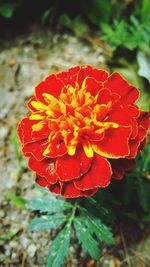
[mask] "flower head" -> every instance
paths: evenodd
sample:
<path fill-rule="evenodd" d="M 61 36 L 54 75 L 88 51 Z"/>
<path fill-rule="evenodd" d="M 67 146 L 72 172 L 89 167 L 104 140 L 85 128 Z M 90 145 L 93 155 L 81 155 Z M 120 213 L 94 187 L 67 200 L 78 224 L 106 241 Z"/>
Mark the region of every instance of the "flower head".
<path fill-rule="evenodd" d="M 118 179 L 122 179 L 125 170 L 129 170 L 134 165 L 134 159 L 139 151 L 144 149 L 149 126 L 149 113 L 141 110 L 134 104 L 139 95 L 139 91 L 125 80 L 117 71 L 110 76 L 106 71 L 93 68 L 88 65 L 82 65 L 70 69 L 66 72 L 62 72 L 57 74 L 53 74 L 48 77 L 35 88 L 35 96 L 28 101 L 27 105 L 31 112 L 19 122 L 18 132 L 22 146 L 22 150 L 24 155 L 29 158 L 29 166 L 37 175 L 36 182 L 43 187 L 48 187 L 50 191 L 60 194 L 66 197 L 92 196 L 99 188 L 108 186 L 112 177 Z"/>

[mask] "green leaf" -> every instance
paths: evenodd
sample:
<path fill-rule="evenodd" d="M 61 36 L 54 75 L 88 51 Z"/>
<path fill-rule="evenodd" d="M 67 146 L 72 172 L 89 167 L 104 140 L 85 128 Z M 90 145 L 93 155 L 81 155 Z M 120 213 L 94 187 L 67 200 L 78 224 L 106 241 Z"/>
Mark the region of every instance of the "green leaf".
<path fill-rule="evenodd" d="M 26 204 L 26 200 L 19 196 L 17 196 L 14 194 L 8 191 L 6 191 L 5 194 L 9 200 L 11 200 L 13 203 L 14 204 L 19 207 L 22 208 L 24 208 Z"/>
<path fill-rule="evenodd" d="M 77 37 L 82 37 L 88 34 L 88 27 L 86 23 L 84 22 L 80 16 L 76 16 L 74 19 L 70 19 L 70 17 L 66 14 L 62 14 L 59 18 L 59 24 L 60 24 L 65 27 L 66 27 L 74 32 Z"/>
<path fill-rule="evenodd" d="M 86 222 L 86 221 L 79 217 L 77 217 L 74 221 L 74 226 L 80 243 L 82 243 L 84 251 L 89 253 L 94 259 L 98 260 L 100 256 L 100 249 L 97 242 L 93 237 L 89 228 L 87 227 Z"/>
<path fill-rule="evenodd" d="M 3 240 L 1 241 L 6 241 L 11 240 L 14 236 L 18 235 L 17 234 L 20 230 L 21 229 L 17 230 L 19 229 L 15 230 L 14 230 L 7 233 L 6 235 L 0 236 L 0 241 Z"/>
<path fill-rule="evenodd" d="M 149 18 L 150 14 L 150 1 L 148 0 L 142 0 L 141 16 L 142 21 L 145 21 Z"/>
<path fill-rule="evenodd" d="M 15 9 L 19 4 L 18 2 L 13 2 L 15 3 L 8 2 L 10 3 L 0 3 L 0 15 L 1 15 L 6 18 L 11 18 L 13 15 L 13 13 Z"/>
<path fill-rule="evenodd" d="M 72 22 L 69 16 L 67 16 L 69 15 L 65 13 L 63 14 L 59 17 L 59 24 L 60 24 L 65 27 L 69 28 L 73 25 L 71 24 Z"/>
<path fill-rule="evenodd" d="M 135 179 L 133 174 L 133 177 L 126 177 L 125 181 L 124 182 L 124 188 L 122 198 L 124 206 L 125 205 L 127 205 L 132 202 L 133 196 L 134 198 L 135 186 Z"/>
<path fill-rule="evenodd" d="M 110 38 L 112 36 L 113 38 L 114 33 L 113 29 L 111 27 L 108 23 L 102 22 L 101 25 L 101 27 L 104 33 L 108 35 Z"/>
<path fill-rule="evenodd" d="M 71 233 L 71 225 L 69 222 L 57 235 L 55 239 L 53 241 L 49 252 L 48 255 L 46 267 L 58 267 L 62 266 L 63 262 L 65 258 L 68 253 L 69 245 L 70 245 Z"/>
<path fill-rule="evenodd" d="M 142 171 L 144 172 L 148 172 L 150 169 L 150 144 L 148 144 L 144 152 L 143 156 L 142 167 Z"/>
<path fill-rule="evenodd" d="M 41 197 L 43 198 L 36 198 L 32 199 L 28 206 L 32 211 L 48 212 L 50 214 L 58 212 L 62 212 L 63 211 L 71 208 L 72 206 L 71 204 L 65 201 L 59 199 L 46 197 Z"/>
<path fill-rule="evenodd" d="M 102 222 L 101 220 L 87 213 L 85 213 L 85 217 L 84 219 L 92 234 L 93 232 L 101 242 L 102 241 L 109 245 L 114 244 L 114 240 L 111 232 L 109 228 L 103 223 Z"/>
<path fill-rule="evenodd" d="M 146 79 L 150 82 L 150 53 L 149 55 L 147 54 L 142 53 L 144 52 L 139 51 L 137 54 L 137 59 L 139 67 L 138 74 Z"/>
<path fill-rule="evenodd" d="M 77 37 L 83 37 L 88 34 L 88 29 L 87 25 L 82 19 L 80 16 L 78 16 L 73 20 L 72 27 L 72 28 L 74 32 Z"/>
<path fill-rule="evenodd" d="M 12 141 L 14 148 L 17 159 L 20 160 L 22 158 L 22 154 L 21 154 L 19 142 L 17 134 L 16 127 L 12 129 L 11 138 L 12 136 Z"/>
<path fill-rule="evenodd" d="M 129 19 L 129 21 L 123 19 L 119 20 L 114 19 L 112 25 L 106 24 L 106 22 L 101 23 L 100 25 L 104 34 L 102 35 L 102 39 L 103 39 L 109 42 L 113 49 L 115 49 L 119 46 L 125 47 L 127 49 L 132 50 L 138 48 L 139 50 L 148 52 L 149 51 L 150 41 L 150 33 L 149 20 L 142 22 L 139 20 L 133 15 L 131 15 Z"/>
<path fill-rule="evenodd" d="M 96 201 L 95 199 L 91 198 L 87 198 L 84 204 L 84 206 L 88 212 L 89 213 L 95 216 L 96 217 L 100 218 L 105 221 L 110 223 L 111 220 L 112 225 L 116 219 L 115 215 L 112 209 L 108 208 L 108 209 L 105 208 L 100 205 L 99 204 L 100 201 Z"/>
<path fill-rule="evenodd" d="M 143 223 L 144 222 L 150 222 L 150 214 L 146 215 L 142 218 Z"/>
<path fill-rule="evenodd" d="M 81 3 L 83 11 L 88 20 L 94 24 L 98 26 L 100 25 L 100 22 L 109 21 L 109 20 L 111 13 L 112 7 L 111 2 L 113 1 L 109 0 L 105 0 L 105 1 L 100 0 L 96 0 L 90 1 L 82 0 Z"/>
<path fill-rule="evenodd" d="M 58 226 L 66 221 L 67 217 L 64 215 L 58 216 L 54 215 L 48 216 L 44 215 L 46 216 L 41 216 L 43 217 L 33 219 L 29 226 L 28 225 L 29 230 L 34 231 L 48 230 L 56 228 Z"/>
<path fill-rule="evenodd" d="M 44 26 L 48 20 L 51 14 L 54 9 L 54 7 L 52 7 L 44 11 L 43 16 L 42 14 L 41 22 L 42 26 Z"/>
<path fill-rule="evenodd" d="M 149 199 L 148 188 L 143 178 L 137 177 L 136 184 L 137 194 L 139 201 L 139 205 L 140 203 L 141 209 L 142 207 L 144 211 L 147 211 L 149 207 Z"/>
<path fill-rule="evenodd" d="M 137 222 L 140 220 L 138 216 L 136 216 L 138 215 L 133 213 L 127 212 L 123 212 L 124 215 L 129 218 Z"/>

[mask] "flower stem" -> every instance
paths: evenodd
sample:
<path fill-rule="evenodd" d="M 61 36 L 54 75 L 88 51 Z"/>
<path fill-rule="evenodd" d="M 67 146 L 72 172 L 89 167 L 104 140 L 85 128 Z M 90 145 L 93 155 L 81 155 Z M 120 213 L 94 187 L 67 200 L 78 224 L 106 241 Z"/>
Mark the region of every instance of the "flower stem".
<path fill-rule="evenodd" d="M 78 206 L 78 200 L 76 200 L 73 207 L 71 215 L 69 219 L 69 222 L 67 223 L 72 224 L 73 221 L 75 216 L 76 210 Z"/>

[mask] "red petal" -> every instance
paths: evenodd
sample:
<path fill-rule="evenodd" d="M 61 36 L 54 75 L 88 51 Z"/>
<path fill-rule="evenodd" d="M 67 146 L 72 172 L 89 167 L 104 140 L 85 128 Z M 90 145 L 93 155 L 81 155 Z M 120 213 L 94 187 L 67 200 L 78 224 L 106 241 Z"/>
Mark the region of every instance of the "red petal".
<path fill-rule="evenodd" d="M 135 158 L 137 154 L 138 150 L 139 147 L 142 142 L 145 138 L 147 134 L 147 132 L 144 127 L 140 126 L 139 127 L 138 134 L 135 139 L 129 141 L 130 151 L 129 158 Z"/>
<path fill-rule="evenodd" d="M 145 112 L 141 110 L 140 111 L 140 115 L 138 119 L 139 124 L 145 128 L 147 131 L 149 129 L 150 125 L 150 113 L 149 112 Z"/>
<path fill-rule="evenodd" d="M 106 116 L 108 113 L 111 107 L 109 104 L 105 105 L 99 105 L 99 104 L 95 106 L 94 109 L 96 116 L 96 120 L 99 121 L 99 122 L 104 120 L 105 117 L 106 119 Z"/>
<path fill-rule="evenodd" d="M 30 156 L 30 154 L 34 156 L 34 158 L 38 160 L 39 161 L 43 160 L 45 157 L 43 155 L 44 150 L 45 150 L 48 145 L 49 141 L 46 139 L 42 140 L 41 140 L 37 142 L 31 143 L 29 143 L 24 146 L 22 152 L 23 150 L 23 152 L 26 157 Z"/>
<path fill-rule="evenodd" d="M 86 92 L 90 92 L 92 96 L 96 96 L 98 92 L 99 92 L 102 87 L 102 83 L 97 82 L 94 78 L 90 77 L 86 78 L 85 84 Z"/>
<path fill-rule="evenodd" d="M 73 181 L 67 181 L 69 182 L 64 182 L 62 188 L 61 193 L 64 197 L 69 198 L 76 198 L 82 196 L 83 196 L 82 192 L 75 187 Z"/>
<path fill-rule="evenodd" d="M 18 132 L 20 139 L 22 143 L 29 143 L 34 141 L 34 139 L 32 137 L 32 126 L 40 121 L 38 120 L 31 120 L 27 117 L 28 118 L 24 118 L 20 121 L 18 130 L 19 130 Z M 38 139 L 43 139 L 40 136 L 40 134 Z"/>
<path fill-rule="evenodd" d="M 63 181 L 68 181 L 79 177 L 80 175 L 80 165 L 79 163 L 74 156 L 69 156 L 68 154 L 64 156 L 57 159 L 56 164 L 57 172 L 60 177 L 60 180 Z"/>
<path fill-rule="evenodd" d="M 60 139 L 62 138 L 55 138 L 49 145 L 49 151 L 46 155 L 46 157 L 54 158 L 62 156 L 66 154 L 67 153 L 67 149 L 64 142 Z"/>
<path fill-rule="evenodd" d="M 102 133 L 96 133 L 94 132 L 89 135 L 89 140 L 91 143 L 95 141 L 99 141 L 103 139 L 105 134 L 104 132 Z"/>
<path fill-rule="evenodd" d="M 143 152 L 144 148 L 145 150 L 146 144 L 146 137 L 141 143 L 139 147 L 138 148 L 138 152 Z"/>
<path fill-rule="evenodd" d="M 35 182 L 42 187 L 48 187 L 49 185 L 49 184 L 45 178 L 43 177 L 38 176 L 37 175 L 36 180 Z"/>
<path fill-rule="evenodd" d="M 87 158 L 83 150 L 78 148 L 76 152 L 75 156 L 69 156 L 68 154 L 64 156 L 57 159 L 57 165 L 56 163 L 57 172 L 60 177 L 60 180 L 63 181 L 67 181 L 78 178 L 79 177 L 88 171 L 91 165 L 92 158 Z"/>
<path fill-rule="evenodd" d="M 121 96 L 121 100 L 118 102 L 125 105 L 126 104 L 132 104 L 138 99 L 139 93 L 138 89 L 129 84 L 119 73 L 115 72 L 113 74 L 109 76 L 108 80 L 104 83 L 104 86 L 109 89 L 113 92 L 119 94 Z"/>
<path fill-rule="evenodd" d="M 100 82 L 104 82 L 107 78 L 108 77 L 108 73 L 106 71 L 99 69 L 95 69 L 93 68 L 89 65 L 82 65 L 80 70 L 78 74 L 78 80 L 77 80 L 80 87 L 81 87 L 81 86 L 83 82 L 86 77 L 93 77 L 96 81 Z"/>
<path fill-rule="evenodd" d="M 46 80 L 40 83 L 35 89 L 35 93 L 37 100 L 45 104 L 47 104 L 47 102 L 43 96 L 43 95 L 41 94 L 46 93 L 50 94 L 57 98 L 60 94 L 62 87 L 63 89 L 63 84 L 59 79 L 58 80 L 56 75 L 53 74 L 51 75 L 47 78 L 46 79 Z"/>
<path fill-rule="evenodd" d="M 97 191 L 97 189 L 88 190 L 84 191 L 78 190 L 74 185 L 73 181 L 67 181 L 69 182 L 64 182 L 62 188 L 61 193 L 64 197 L 69 198 L 74 198 L 86 196 L 85 197 L 93 196 Z"/>
<path fill-rule="evenodd" d="M 100 155 L 95 154 L 90 171 L 81 177 L 81 178 L 74 180 L 75 187 L 79 189 L 80 190 L 87 190 L 94 189 L 98 187 L 105 187 L 109 185 L 111 177 L 112 172 L 110 163 L 105 158 L 98 156 Z"/>
<path fill-rule="evenodd" d="M 107 158 L 119 158 L 128 156 L 130 152 L 129 147 L 129 143 L 128 145 L 130 134 L 131 136 L 131 127 L 127 127 L 119 126 L 119 127 L 115 129 L 113 128 L 110 129 L 105 131 L 105 134 L 104 139 L 99 142 L 92 143 L 96 148 L 97 149 L 93 148 L 96 153 Z"/>
<path fill-rule="evenodd" d="M 118 159 L 116 160 L 110 160 L 111 165 L 112 167 L 113 173 L 112 178 L 119 180 L 121 180 L 123 178 L 125 171 L 127 171 L 131 169 L 135 166 L 135 160 L 131 159 Z"/>
<path fill-rule="evenodd" d="M 18 133 L 19 138 L 22 144 L 24 141 L 23 130 L 22 130 L 20 122 L 19 122 L 17 131 Z"/>
<path fill-rule="evenodd" d="M 41 161 L 37 161 L 32 155 L 29 159 L 29 160 L 28 164 L 30 168 L 34 171 L 40 176 L 44 177 L 49 183 L 54 184 L 56 183 L 58 179 L 58 175 L 56 173 L 55 165 L 55 161 L 52 159 L 45 158 L 45 159 Z"/>
<path fill-rule="evenodd" d="M 29 109 L 34 112 L 38 111 L 37 110 L 37 109 L 34 108 L 31 104 L 32 101 L 36 101 L 38 100 L 34 97 L 30 98 L 30 99 L 26 104 Z"/>
<path fill-rule="evenodd" d="M 112 93 L 109 89 L 103 88 L 105 89 L 100 90 L 99 95 L 98 93 L 97 104 L 106 104 L 110 101 L 111 101 L 113 105 L 115 103 L 120 99 L 120 95 L 116 94 L 117 93 Z"/>
<path fill-rule="evenodd" d="M 59 194 L 61 194 L 61 189 L 60 184 L 58 181 L 56 184 L 52 185 L 50 185 L 49 190 L 54 193 Z"/>
<path fill-rule="evenodd" d="M 83 196 L 88 197 L 92 196 L 96 193 L 98 189 L 91 189 L 93 190 L 89 190 L 81 191 L 83 195 Z"/>
<path fill-rule="evenodd" d="M 97 69 L 93 68 L 92 71 L 92 77 L 96 79 L 96 80 L 100 82 L 104 82 L 108 77 L 109 73 L 108 75 L 108 72 L 101 69 Z"/>
<path fill-rule="evenodd" d="M 75 87 L 76 82 L 77 80 L 77 76 L 80 69 L 80 66 L 76 66 L 78 67 L 70 68 L 68 71 L 59 73 L 56 75 L 63 83 L 66 87 L 66 85 L 72 85 L 70 86 Z"/>
<path fill-rule="evenodd" d="M 71 76 L 71 80 L 75 77 L 77 77 L 77 75 L 80 69 L 80 66 L 76 66 L 72 68 L 71 67 L 68 71 L 69 75 L 70 78 Z"/>
<path fill-rule="evenodd" d="M 111 112 L 108 117 L 107 121 L 115 122 L 119 124 L 121 126 L 132 126 L 132 133 L 131 138 L 135 138 L 137 134 L 138 130 L 136 118 L 139 116 L 139 110 L 134 106 L 124 106 L 126 107 L 121 106 L 119 107 L 117 109 L 117 107 L 113 110 Z"/>
<path fill-rule="evenodd" d="M 78 161 L 80 165 L 80 175 L 82 175 L 86 173 L 90 168 L 92 163 L 92 158 L 87 158 L 87 157 L 82 148 L 78 148 L 80 149 L 77 149 L 76 154 L 76 158 Z"/>
<path fill-rule="evenodd" d="M 92 77 L 92 67 L 89 65 L 82 65 L 78 74 L 77 82 L 78 82 L 80 89 L 81 87 L 83 82 L 86 77 Z"/>
<path fill-rule="evenodd" d="M 40 140 L 48 138 L 48 135 L 49 137 L 51 131 L 48 126 L 46 119 L 45 121 L 42 122 L 44 122 L 43 125 L 42 129 L 41 129 L 37 131 L 32 131 L 31 137 L 32 135 L 32 140 L 36 140 L 34 141 L 39 140 Z"/>

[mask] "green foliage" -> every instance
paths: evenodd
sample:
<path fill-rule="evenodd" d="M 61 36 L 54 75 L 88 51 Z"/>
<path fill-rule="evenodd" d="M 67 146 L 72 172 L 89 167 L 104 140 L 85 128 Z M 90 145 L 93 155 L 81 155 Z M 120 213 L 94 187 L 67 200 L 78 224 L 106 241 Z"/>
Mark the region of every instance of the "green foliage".
<path fill-rule="evenodd" d="M 121 21 L 115 20 L 114 19 L 112 26 L 109 24 L 103 22 L 101 25 L 103 33 L 102 39 L 109 42 L 113 49 L 115 50 L 117 47 L 122 46 L 130 50 L 137 49 L 144 51 L 148 51 L 150 44 L 150 26 L 149 28 L 150 23 L 150 19 L 146 19 L 148 20 L 142 22 L 139 20 L 133 15 L 132 14 L 128 23 L 125 19 L 119 20 Z"/>
<path fill-rule="evenodd" d="M 149 190 L 145 182 L 143 181 L 145 180 L 139 177 L 137 177 L 136 182 L 136 187 L 137 191 L 136 189 L 138 199 L 139 201 L 139 203 L 141 207 L 144 211 L 148 211 L 149 205 Z"/>
<path fill-rule="evenodd" d="M 131 176 L 127 177 L 124 183 L 123 198 L 122 197 L 124 205 L 129 205 L 129 204 L 134 202 L 136 201 L 139 206 L 145 211 L 147 211 L 149 207 L 149 193 L 148 195 L 149 190 L 147 186 L 147 183 L 143 177 L 132 175 L 134 176 Z"/>
<path fill-rule="evenodd" d="M 84 204 L 84 206 L 90 213 L 90 214 L 95 216 L 96 217 L 101 218 L 102 221 L 109 224 L 109 225 L 113 225 L 116 219 L 115 213 L 113 211 L 110 207 L 105 208 L 101 205 L 105 204 L 102 202 L 105 201 L 105 197 L 111 198 L 112 197 L 105 192 L 101 191 L 98 195 L 98 199 L 97 200 L 93 198 L 87 198 Z M 100 202 L 100 206 L 99 204 Z"/>
<path fill-rule="evenodd" d="M 87 218 L 84 218 L 84 221 L 82 217 L 80 218 L 81 217 L 74 219 L 74 225 L 77 235 L 79 242 L 82 243 L 82 244 L 84 251 L 89 253 L 94 259 L 98 260 L 100 256 L 100 248 L 98 247 L 98 243 L 94 238 L 91 232 L 91 229 L 87 227 L 87 226 L 86 222 Z"/>
<path fill-rule="evenodd" d="M 12 136 L 11 134 L 12 140 L 12 141 L 14 148 L 17 159 L 19 161 L 22 157 L 20 150 L 19 142 L 17 134 L 16 128 L 15 126 L 12 130 Z"/>
<path fill-rule="evenodd" d="M 34 218 L 29 226 L 29 230 L 34 231 L 49 231 L 53 229 L 57 229 L 60 225 L 64 226 L 59 231 L 56 237 L 53 241 L 48 255 L 47 263 L 47 267 L 57 267 L 61 266 L 68 252 L 71 236 L 71 232 L 74 226 L 79 242 L 83 244 L 82 245 L 85 252 L 89 253 L 93 258 L 98 260 L 100 256 L 100 248 L 99 243 L 105 243 L 109 245 L 114 243 L 111 232 L 107 226 L 102 222 L 101 215 L 105 217 L 105 212 L 107 215 L 108 211 L 102 207 L 102 212 L 98 209 L 99 213 L 95 214 L 90 212 L 94 207 L 98 205 L 95 200 L 89 199 L 87 208 L 81 204 L 78 200 L 72 204 L 64 200 L 60 199 L 52 198 L 45 196 L 45 190 L 44 194 L 41 198 L 33 199 L 28 206 L 34 211 L 38 211 L 43 214 L 40 217 Z"/>
<path fill-rule="evenodd" d="M 64 215 L 55 215 L 47 216 L 44 215 L 39 218 L 36 218 L 32 220 L 31 224 L 29 226 L 29 230 L 33 231 L 37 231 L 48 230 L 53 229 L 57 227 L 61 224 L 65 222 L 67 219 L 68 218 Z"/>
<path fill-rule="evenodd" d="M 9 200 L 11 200 L 13 204 L 14 204 L 18 207 L 20 208 L 24 208 L 26 204 L 26 200 L 20 196 L 18 196 L 11 192 L 7 191 L 6 190 L 5 194 Z"/>
<path fill-rule="evenodd" d="M 150 1 L 148 0 L 143 0 L 140 2 L 142 2 L 140 14 L 141 15 L 141 19 L 142 21 L 146 21 L 149 17 L 150 15 Z"/>
<path fill-rule="evenodd" d="M 149 224 L 150 220 L 150 214 L 146 214 L 148 215 L 143 216 L 142 221 L 144 222 L 148 222 Z"/>
<path fill-rule="evenodd" d="M 87 225 L 92 233 L 96 235 L 100 242 L 101 241 L 102 241 L 109 245 L 115 244 L 114 243 L 114 241 L 112 237 L 112 234 L 109 228 L 103 223 L 102 222 L 101 220 L 96 217 L 92 216 L 86 211 L 83 217 L 84 217 L 84 221 L 85 220 Z"/>
<path fill-rule="evenodd" d="M 91 256 L 92 257 L 98 260 L 98 259 L 100 256 L 100 249 L 98 245 L 98 241 L 101 242 L 103 242 L 109 245 L 115 244 L 114 243 L 114 241 L 112 237 L 112 234 L 107 226 L 98 218 L 90 214 L 86 209 L 82 208 L 79 218 L 78 216 L 74 221 L 74 226 L 76 230 L 79 241 L 82 243 L 84 250 L 88 252 Z"/>
<path fill-rule="evenodd" d="M 69 247 L 71 235 L 71 225 L 69 222 L 59 233 L 54 240 L 51 246 L 50 252 L 48 254 L 47 264 L 46 267 L 57 267 L 61 266 L 64 260 L 64 259 L 67 255 Z"/>
<path fill-rule="evenodd" d="M 13 15 L 14 10 L 22 3 L 17 1 L 12 2 L 11 0 L 11 2 L 7 2 L 3 0 L 4 1 L 0 1 L 0 15 L 3 16 L 3 17 L 8 19 L 12 17 Z"/>
<path fill-rule="evenodd" d="M 81 5 L 83 12 L 89 21 L 94 24 L 98 26 L 99 26 L 102 21 L 106 21 L 108 22 L 110 18 L 112 9 L 112 1 L 110 0 L 104 0 L 106 1 L 99 0 L 95 0 L 91 1 L 81 0 Z"/>
<path fill-rule="evenodd" d="M 42 26 L 44 26 L 48 21 L 50 17 L 50 16 L 52 13 L 54 9 L 54 7 L 50 7 L 49 9 L 45 10 L 43 14 L 42 13 L 41 22 Z"/>
<path fill-rule="evenodd" d="M 40 211 L 40 213 L 47 212 L 50 214 L 61 212 L 65 210 L 67 210 L 71 208 L 72 206 L 71 204 L 65 201 L 58 199 L 46 197 L 43 197 L 39 198 L 35 198 L 29 203 L 28 207 L 33 211 Z"/>
<path fill-rule="evenodd" d="M 24 158 L 23 158 L 21 153 L 20 144 L 18 139 L 16 127 L 13 127 L 11 135 L 12 142 L 14 149 L 14 153 L 15 151 L 16 158 L 18 162 L 16 173 L 16 174 L 19 178 L 21 171 L 22 173 L 23 168 L 27 167 L 26 166 L 26 162 Z"/>
<path fill-rule="evenodd" d="M 136 164 L 137 163 L 135 168 L 134 169 L 129 175 L 139 177 L 139 176 L 143 177 L 147 175 L 150 170 L 150 142 L 146 147 L 143 154 L 137 156 L 136 160 Z"/>
<path fill-rule="evenodd" d="M 17 233 L 21 230 L 15 230 L 11 231 L 4 235 L 0 236 L 0 241 L 9 241 L 10 240 L 17 235 Z"/>
<path fill-rule="evenodd" d="M 148 174 L 146 173 L 150 171 L 150 143 L 148 144 L 147 145 L 143 155 L 139 158 L 138 162 L 137 171 L 138 172 L 140 171 L 142 175 Z"/>
<path fill-rule="evenodd" d="M 66 14 L 62 14 L 59 19 L 59 24 L 73 31 L 77 37 L 82 37 L 88 33 L 88 27 L 87 25 L 80 16 L 78 16 L 73 19 L 72 19 Z"/>
<path fill-rule="evenodd" d="M 144 53 L 143 54 L 140 50 L 137 54 L 137 59 L 139 67 L 138 74 L 138 75 L 143 77 L 149 81 L 150 83 L 150 60 L 148 54 Z M 150 109 L 150 106 L 149 107 Z"/>
<path fill-rule="evenodd" d="M 121 46 L 131 50 L 138 49 L 144 51 L 149 51 L 150 41 L 150 0 L 145 0 L 131 1 L 131 3 L 127 1 L 99 0 L 88 1 L 84 0 L 71 2 L 66 0 L 63 4 L 61 0 L 51 1 L 48 6 L 44 1 L 40 1 L 36 6 L 31 0 L 31 8 L 33 5 L 33 19 L 36 14 L 41 17 L 41 25 L 43 26 L 52 24 L 53 25 L 59 24 L 73 31 L 77 37 L 81 37 L 86 36 L 89 32 L 89 26 L 95 27 L 102 30 L 102 39 L 106 40 L 111 45 L 114 50 Z M 0 14 L 2 17 L 10 19 L 13 16 L 14 10 L 17 18 L 17 14 L 21 14 L 22 11 L 28 13 L 29 5 L 28 1 L 22 0 L 14 0 L 5 2 L 4 0 L 0 0 Z M 24 16 L 25 21 L 28 16 Z"/>
<path fill-rule="evenodd" d="M 128 209 L 128 211 L 124 210 L 124 215 L 136 221 L 141 228 L 143 228 L 146 221 L 147 220 L 143 218 L 149 218 L 149 213 L 148 215 L 150 205 L 149 186 L 149 181 L 144 177 L 147 177 L 148 173 L 150 170 L 150 144 L 148 144 L 145 150 L 143 155 L 137 157 L 137 162 L 136 166 L 132 171 L 127 174 L 122 184 L 122 191 L 123 193 L 121 197 L 122 201 L 122 205 L 123 203 Z M 135 204 L 137 209 L 133 211 L 135 212 L 130 212 L 130 208 L 128 207 L 134 208 Z M 140 214 L 142 212 L 143 216 L 142 217 L 142 219 Z M 140 213 L 137 211 L 140 210 Z"/>
<path fill-rule="evenodd" d="M 136 199 L 136 203 L 145 211 L 148 211 L 149 207 L 149 188 L 148 181 L 144 178 L 150 170 L 150 144 L 148 144 L 142 156 L 138 156 L 137 158 L 137 162 L 136 166 L 133 170 L 132 172 L 128 173 L 127 177 L 124 183 L 123 197 L 123 201 L 125 205 L 128 205 L 130 203 L 132 203 L 133 199 Z"/>

